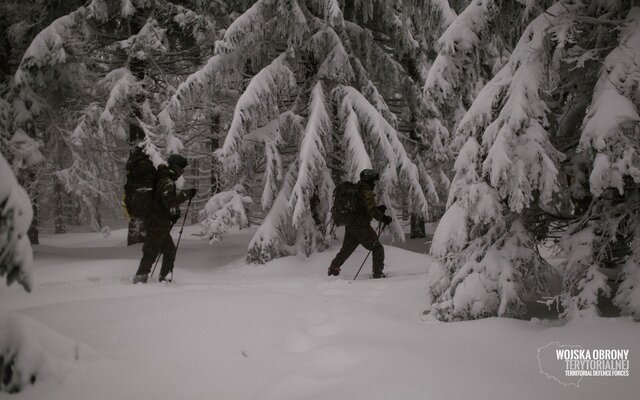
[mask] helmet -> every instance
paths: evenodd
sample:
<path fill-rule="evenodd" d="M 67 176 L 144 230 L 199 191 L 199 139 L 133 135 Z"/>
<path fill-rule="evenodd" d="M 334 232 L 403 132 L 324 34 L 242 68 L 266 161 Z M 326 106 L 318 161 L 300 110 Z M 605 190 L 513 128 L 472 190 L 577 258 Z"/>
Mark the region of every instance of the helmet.
<path fill-rule="evenodd" d="M 375 181 L 379 179 L 379 177 L 378 173 L 371 169 L 365 169 L 361 171 L 360 175 L 360 179 L 362 182 L 369 183 L 373 184 Z"/>
<path fill-rule="evenodd" d="M 182 156 L 178 154 L 171 154 L 168 159 L 167 162 L 169 166 L 175 165 L 183 169 L 187 166 L 188 163 L 186 159 Z"/>

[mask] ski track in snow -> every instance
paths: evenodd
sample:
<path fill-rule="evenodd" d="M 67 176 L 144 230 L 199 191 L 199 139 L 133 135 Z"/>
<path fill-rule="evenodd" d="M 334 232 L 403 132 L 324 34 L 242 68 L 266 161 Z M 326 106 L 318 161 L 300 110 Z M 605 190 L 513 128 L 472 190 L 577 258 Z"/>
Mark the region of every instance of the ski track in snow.
<path fill-rule="evenodd" d="M 639 389 L 636 378 L 585 378 L 578 389 L 563 387 L 538 372 L 537 348 L 553 341 L 596 347 L 631 347 L 632 355 L 640 351 L 637 339 L 638 325 L 624 319 L 600 319 L 574 322 L 562 327 L 555 323 L 494 319 L 446 324 L 423 318 L 428 260 L 427 256 L 385 245 L 388 279 L 369 280 L 371 263 L 369 258 L 356 282 L 351 281 L 367 252 L 359 248 L 343 267 L 341 277 L 326 277 L 326 270 L 338 247 L 305 259 L 290 256 L 261 266 L 244 264 L 244 252 L 253 231 L 241 231 L 212 246 L 191 235 L 197 228 L 186 229 L 177 256 L 175 282 L 165 286 L 154 281 L 143 286 L 129 283 L 140 259 L 140 245 L 125 248 L 123 231 L 114 231 L 112 237 L 104 239 L 98 234 L 52 236 L 43 240 L 45 244 L 35 249 L 35 290 L 30 295 L 15 287 L 0 289 L 0 305 L 10 310 L 18 310 L 74 340 L 87 344 L 98 355 L 73 367 L 61 381 L 41 381 L 11 399 L 255 399 L 259 400 L 346 399 L 519 399 L 560 398 L 567 399 L 628 398 Z"/>

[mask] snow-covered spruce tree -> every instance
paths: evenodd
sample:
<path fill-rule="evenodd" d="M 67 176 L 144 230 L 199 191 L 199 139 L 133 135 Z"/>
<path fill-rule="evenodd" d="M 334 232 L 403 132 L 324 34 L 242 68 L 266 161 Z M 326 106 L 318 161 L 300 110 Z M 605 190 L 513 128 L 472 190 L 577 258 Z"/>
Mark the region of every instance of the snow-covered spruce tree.
<path fill-rule="evenodd" d="M 530 2 L 525 6 L 519 2 L 488 0 L 465 2 L 442 1 L 427 2 L 430 7 L 417 9 L 436 28 L 421 32 L 425 50 L 432 57 L 424 64 L 423 101 L 419 111 L 418 130 L 428 137 L 419 156 L 422 169 L 428 170 L 434 179 L 431 183 L 441 197 L 445 198 L 449 190 L 453 160 L 463 143 L 456 142 L 451 146 L 452 134 L 481 89 L 506 62 L 530 16 L 538 5 Z"/>
<path fill-rule="evenodd" d="M 404 200 L 396 195 L 399 187 L 407 196 L 404 206 L 426 217 L 428 207 L 416 165 L 411 161 L 395 127 L 397 122 L 370 73 L 377 64 L 390 65 L 386 73 L 403 73 L 399 64 L 384 57 L 374 60 L 359 56 L 383 52 L 373 40 L 367 41 L 368 49 L 356 48 L 351 38 L 372 33 L 357 23 L 375 14 L 366 1 L 348 10 L 353 20 L 345 20 L 346 11 L 335 1 L 262 0 L 256 2 L 230 25 L 216 47 L 216 53 L 202 70 L 191 76 L 181 85 L 160 118 L 168 128 L 176 118 L 181 118 L 182 107 L 201 98 L 210 84 L 220 88 L 236 81 L 242 72 L 252 76 L 237 102 L 224 144 L 218 153 L 225 168 L 225 180 L 229 188 L 241 185 L 247 193 L 262 179 L 261 191 L 257 195 L 266 215 L 249 248 L 248 261 L 262 263 L 279 256 L 294 253 L 307 254 L 327 246 L 331 238 L 330 208 L 335 180 L 356 180 L 360 169 L 370 166 L 379 170 L 382 177 L 378 186 L 379 196 L 393 215 Z M 399 224 L 392 227 L 398 235 L 402 235 Z M 285 20 L 290 24 L 278 23 Z"/>
<path fill-rule="evenodd" d="M 535 238 L 529 230 L 524 215 L 531 206 L 542 207 L 554 201 L 554 193 L 559 192 L 558 165 L 564 156 L 552 146 L 547 129 L 549 111 L 541 95 L 546 85 L 545 69 L 549 62 L 545 46 L 548 28 L 556 21 L 573 13 L 577 5 L 557 3 L 541 14 L 528 25 L 506 64 L 480 92 L 458 126 L 456 133 L 457 138 L 467 138 L 458 155 L 455 165 L 455 175 L 449 195 L 448 208 L 435 233 L 431 251 L 436 261 L 430 270 L 428 292 L 432 315 L 441 320 L 471 319 L 492 316 L 519 316 L 525 311 L 525 300 L 528 295 L 540 295 L 546 291 L 548 275 L 546 265 L 537 251 Z"/>
<path fill-rule="evenodd" d="M 57 19 L 37 34 L 25 52 L 12 80 L 6 97 L 13 109 L 8 136 L 21 138 L 25 147 L 28 139 L 35 144 L 51 142 L 46 128 L 54 126 L 64 139 L 65 146 L 55 146 L 73 154 L 70 163 L 52 171 L 56 180 L 69 190 L 70 195 L 79 199 L 84 213 L 96 227 L 99 208 L 119 209 L 119 195 L 123 182 L 122 170 L 128 147 L 143 138 L 137 120 L 141 120 L 153 127 L 156 123 L 153 110 L 157 110 L 164 99 L 163 93 L 181 80 L 180 75 L 189 73 L 198 65 L 215 38 L 215 27 L 208 15 L 196 12 L 180 4 L 191 2 L 95 0 Z M 170 153 L 181 149 L 181 143 L 170 136 L 158 134 L 158 143 Z M 19 173 L 34 186 L 38 187 L 38 177 L 32 173 Z M 14 157 L 9 157 L 16 171 L 21 167 Z M 44 149 L 44 156 L 48 159 L 56 155 L 46 153 L 51 149 Z M 215 10 L 205 5 L 201 9 Z M 71 125 L 79 119 L 80 125 Z"/>
<path fill-rule="evenodd" d="M 33 215 L 29 199 L 25 191 L 17 182 L 9 165 L 2 154 L 0 154 L 0 276 L 5 276 L 8 286 L 17 281 L 29 292 L 32 287 L 31 269 L 33 258 L 31 245 L 27 236 L 27 232 Z"/>
<path fill-rule="evenodd" d="M 621 257 L 616 247 L 622 244 L 630 254 L 624 263 L 619 286 L 614 301 L 624 314 L 640 319 L 640 274 L 638 242 L 640 230 L 639 205 L 640 162 L 638 134 L 640 130 L 640 96 L 637 91 L 640 86 L 640 7 L 626 8 L 621 4 L 606 8 L 606 16 L 611 19 L 626 15 L 615 46 L 604 59 L 583 124 L 578 150 L 591 161 L 588 178 L 588 189 L 593 197 L 587 212 L 573 225 L 583 227 L 580 233 L 567 239 L 571 244 L 580 241 L 581 248 L 568 252 L 569 258 L 564 266 L 564 272 L 562 304 L 565 308 L 565 315 L 597 314 L 598 295 L 611 295 L 606 275 L 599 268 L 616 257 Z"/>
<path fill-rule="evenodd" d="M 634 47 L 633 33 L 634 20 L 631 2 L 580 2 L 573 9 L 573 14 L 560 19 L 549 29 L 549 34 L 557 38 L 564 38 L 552 50 L 552 62 L 548 70 L 551 83 L 547 103 L 551 110 L 551 130 L 555 130 L 555 145 L 568 156 L 562 166 L 562 179 L 566 177 L 568 190 L 559 197 L 554 208 L 539 208 L 531 225 L 536 237 L 560 237 L 558 244 L 564 260 L 558 267 L 562 282 L 560 294 L 550 299 L 548 303 L 559 302 L 564 319 L 599 314 L 599 300 L 615 294 L 616 281 L 621 282 L 620 295 L 630 286 L 626 280 L 634 275 L 619 274 L 619 267 L 633 259 L 629 256 L 635 236 L 636 223 L 635 206 L 636 200 L 634 166 L 633 156 L 626 158 L 637 147 L 625 132 L 632 131 L 637 123 L 637 103 L 624 86 L 624 82 L 637 82 L 638 72 L 633 68 L 619 67 L 630 63 L 627 52 Z M 622 301 L 617 304 L 625 313 L 634 314 Z M 624 52 L 618 52 L 617 47 L 625 48 Z"/>
<path fill-rule="evenodd" d="M 45 377 L 60 377 L 66 365 L 88 354 L 86 347 L 66 338 L 26 317 L 0 308 L 0 383 L 0 392 L 16 393 Z M 17 281 L 29 292 L 33 286 L 32 270 L 33 257 L 31 245 L 27 236 L 27 232 L 33 215 L 29 198 L 25 190 L 19 185 L 3 155 L 0 153 L 0 277 L 5 277 L 8 286 Z"/>

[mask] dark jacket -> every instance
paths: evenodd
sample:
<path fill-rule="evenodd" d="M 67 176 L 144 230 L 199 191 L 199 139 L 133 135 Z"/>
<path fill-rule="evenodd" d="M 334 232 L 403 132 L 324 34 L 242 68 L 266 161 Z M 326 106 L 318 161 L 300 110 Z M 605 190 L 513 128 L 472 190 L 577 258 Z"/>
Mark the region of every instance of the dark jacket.
<path fill-rule="evenodd" d="M 375 196 L 373 191 L 374 185 L 366 183 L 360 181 L 358 184 L 358 190 L 364 206 L 362 212 L 357 219 L 358 223 L 369 224 L 373 218 L 382 222 L 384 218 L 384 215 L 377 207 Z"/>
<path fill-rule="evenodd" d="M 175 180 L 179 177 L 166 165 L 160 165 L 157 171 L 153 204 L 151 213 L 149 218 L 158 223 L 170 223 L 175 216 L 179 214 L 179 205 L 188 199 L 188 195 L 184 192 L 176 190 Z"/>

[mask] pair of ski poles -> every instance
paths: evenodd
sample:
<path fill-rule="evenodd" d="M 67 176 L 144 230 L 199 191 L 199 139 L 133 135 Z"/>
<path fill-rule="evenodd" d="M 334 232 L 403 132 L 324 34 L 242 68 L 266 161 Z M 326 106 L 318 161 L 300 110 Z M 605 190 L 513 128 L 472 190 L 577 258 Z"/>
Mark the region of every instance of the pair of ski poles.
<path fill-rule="evenodd" d="M 190 207 L 192 201 L 192 197 L 188 201 L 188 203 L 183 220 L 181 228 L 179 233 L 179 237 L 177 242 L 175 252 L 176 250 L 176 255 L 180 243 L 186 220 Z M 160 259 L 160 256 L 162 252 L 159 252 L 150 275 L 149 278 L 150 279 L 152 278 L 155 271 L 157 265 Z M 174 274 L 173 269 L 169 272 L 171 272 L 171 278 L 173 279 Z M 174 228 L 173 227 L 175 223 L 173 223 L 171 228 Z"/>
<path fill-rule="evenodd" d="M 191 203 L 192 199 L 190 198 L 188 202 L 180 232 L 179 233 L 179 237 L 176 246 L 176 254 L 180 243 L 184 228 L 186 220 Z M 377 240 L 378 242 L 381 234 L 384 230 L 387 225 L 382 222 L 380 222 L 377 229 Z M 353 280 L 355 281 L 369 256 L 373 252 L 370 249 L 358 270 Z M 160 252 L 157 257 L 152 270 L 149 278 L 152 278 L 160 258 Z M 171 272 L 173 280 L 173 269 Z"/>
<path fill-rule="evenodd" d="M 377 242 L 379 242 L 379 239 L 381 234 L 385 228 L 387 224 L 382 223 L 384 222 L 379 222 L 379 224 L 377 230 Z M 356 274 L 353 280 L 354 281 L 356 280 L 360 272 L 369 256 L 372 252 L 370 249 L 366 256 Z"/>

